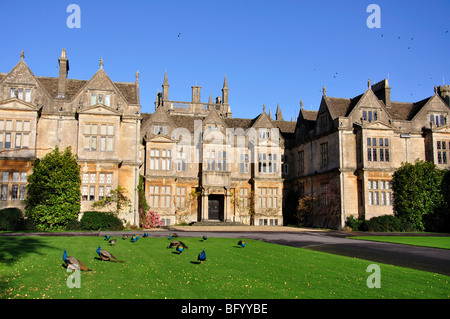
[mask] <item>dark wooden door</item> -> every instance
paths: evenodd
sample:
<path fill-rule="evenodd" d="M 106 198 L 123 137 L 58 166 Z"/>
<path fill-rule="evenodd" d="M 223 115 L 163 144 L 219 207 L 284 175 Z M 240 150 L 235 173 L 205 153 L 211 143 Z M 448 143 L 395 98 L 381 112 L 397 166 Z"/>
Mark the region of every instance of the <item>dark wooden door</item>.
<path fill-rule="evenodd" d="M 215 199 L 209 199 L 208 202 L 208 219 L 219 220 L 220 206 L 219 200 Z"/>

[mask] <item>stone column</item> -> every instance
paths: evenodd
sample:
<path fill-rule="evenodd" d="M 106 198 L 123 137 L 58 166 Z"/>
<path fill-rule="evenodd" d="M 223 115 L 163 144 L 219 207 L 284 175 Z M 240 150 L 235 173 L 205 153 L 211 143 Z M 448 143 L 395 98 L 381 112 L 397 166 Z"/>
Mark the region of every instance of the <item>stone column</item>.
<path fill-rule="evenodd" d="M 203 187 L 201 197 L 202 195 L 201 216 L 201 221 L 207 221 L 208 219 L 208 197 L 209 193 L 208 189 L 204 188 Z"/>

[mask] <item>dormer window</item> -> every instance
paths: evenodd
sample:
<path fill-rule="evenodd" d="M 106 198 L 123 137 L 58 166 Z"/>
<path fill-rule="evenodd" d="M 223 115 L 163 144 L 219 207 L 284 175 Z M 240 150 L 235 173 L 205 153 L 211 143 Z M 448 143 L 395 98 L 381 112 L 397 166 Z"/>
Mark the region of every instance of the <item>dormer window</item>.
<path fill-rule="evenodd" d="M 167 129 L 166 125 L 154 125 L 154 132 L 155 136 L 157 134 L 166 134 Z"/>
<path fill-rule="evenodd" d="M 446 124 L 446 119 L 444 115 L 442 114 L 430 114 L 430 123 L 435 125 L 438 126 Z"/>
<path fill-rule="evenodd" d="M 31 102 L 31 89 L 23 88 L 10 88 L 10 98 L 14 98 L 13 97 L 17 98 L 26 102 Z"/>
<path fill-rule="evenodd" d="M 369 111 L 363 110 L 363 117 L 362 115 L 363 120 L 370 122 L 378 120 L 377 119 L 377 111 Z"/>
<path fill-rule="evenodd" d="M 267 129 L 259 129 L 258 132 L 259 139 L 265 139 L 270 137 L 270 131 Z"/>
<path fill-rule="evenodd" d="M 101 104 L 106 106 L 110 106 L 111 98 L 110 94 L 94 93 L 92 93 L 91 96 L 91 107 L 92 105 Z"/>

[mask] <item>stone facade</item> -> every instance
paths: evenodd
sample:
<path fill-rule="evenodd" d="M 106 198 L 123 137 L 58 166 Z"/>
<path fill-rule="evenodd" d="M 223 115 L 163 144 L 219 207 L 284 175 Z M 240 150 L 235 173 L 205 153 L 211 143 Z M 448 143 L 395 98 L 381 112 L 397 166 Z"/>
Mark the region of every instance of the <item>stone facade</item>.
<path fill-rule="evenodd" d="M 103 68 L 103 61 L 101 60 L 99 69 L 90 80 L 74 80 L 68 78 L 69 62 L 63 49 L 59 62 L 59 77 L 35 76 L 25 62 L 23 52 L 17 65 L 8 73 L 0 73 L 0 169 L 2 193 L 0 203 L 0 208 L 14 206 L 23 209 L 26 192 L 26 176 L 32 173 L 32 164 L 35 158 L 41 158 L 57 146 L 62 150 L 68 146 L 77 157 L 82 170 L 82 196 L 81 203 L 82 211 L 90 210 L 93 202 L 105 196 L 119 185 L 126 189 L 131 200 L 131 207 L 119 215 L 126 221 L 133 224 L 138 222 L 136 187 L 142 158 L 140 156 L 141 146 L 138 141 L 140 125 L 139 83 L 137 74 L 135 83 L 112 82 Z"/>
<path fill-rule="evenodd" d="M 141 113 L 139 94 L 139 72 L 135 82 L 113 82 L 106 73 L 101 59 L 99 70 L 88 80 L 68 79 L 69 63 L 64 49 L 59 57 L 59 77 L 35 76 L 25 63 L 23 52 L 17 65 L 9 73 L 0 73 L 0 208 L 15 206 L 23 209 L 26 192 L 26 177 L 32 173 L 33 159 L 42 157 L 57 146 L 62 150 L 69 145 L 77 156 L 82 172 L 82 212 L 91 209 L 91 204 L 119 186 L 125 188 L 132 204 L 119 216 L 131 224 L 139 224 L 137 187 L 139 174 L 144 176 L 145 195 L 150 208 L 160 215 L 165 225 L 203 221 L 225 221 L 259 225 L 283 225 L 291 213 L 285 209 L 288 194 L 319 196 L 325 208 L 337 204 L 334 216 L 328 216 L 320 226 L 341 228 L 350 215 L 367 218 L 393 213 L 393 197 L 390 185 L 393 173 L 403 162 L 421 159 L 433 162 L 440 168 L 450 168 L 449 86 L 436 87 L 434 95 L 414 103 L 391 101 L 388 81 L 384 80 L 372 85 L 369 80 L 367 91 L 353 98 L 327 97 L 325 87 L 318 111 L 307 111 L 301 106 L 297 121 L 284 121 L 279 105 L 274 118 L 264 110 L 254 118 L 233 118 L 229 101 L 229 87 L 225 76 L 221 96 L 202 102 L 200 85 L 192 86 L 192 101 L 178 101 L 169 99 L 169 80 L 165 73 L 161 91 L 156 94 L 154 113 Z M 333 191 L 337 202 L 329 198 Z"/>
<path fill-rule="evenodd" d="M 431 161 L 440 168 L 449 169 L 450 126 L 448 122 L 450 111 L 448 100 L 449 93 L 447 85 L 435 89 L 435 94 L 423 100 L 413 103 L 390 101 L 390 88 L 386 79 L 373 85 L 369 81 L 367 90 L 362 94 L 350 99 L 329 97 L 324 87 L 321 103 L 318 111 L 308 111 L 301 108 L 295 132 L 295 137 L 290 148 L 293 154 L 293 162 L 294 173 L 285 183 L 302 194 L 320 195 L 329 184 L 335 184 L 340 204 L 339 216 L 326 226 L 336 228 L 344 227 L 346 218 L 351 215 L 368 219 L 379 215 L 393 214 L 393 198 L 391 186 L 392 175 L 403 162 L 413 162 L 417 159 Z"/>

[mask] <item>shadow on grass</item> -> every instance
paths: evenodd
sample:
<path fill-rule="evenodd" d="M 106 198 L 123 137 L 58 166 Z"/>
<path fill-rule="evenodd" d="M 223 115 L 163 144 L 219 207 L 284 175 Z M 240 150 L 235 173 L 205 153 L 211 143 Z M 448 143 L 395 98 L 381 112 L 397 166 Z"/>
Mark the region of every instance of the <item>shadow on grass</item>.
<path fill-rule="evenodd" d="M 0 266 L 12 266 L 22 258 L 26 258 L 28 255 L 35 254 L 45 256 L 48 254 L 41 252 L 45 249 L 59 249 L 59 248 L 49 245 L 39 237 L 0 237 Z M 13 288 L 12 283 L 14 278 L 10 278 L 7 276 L 0 279 L 0 297 L 4 292 L 7 296 L 6 292 Z"/>
<path fill-rule="evenodd" d="M 19 259 L 25 257 L 30 254 L 36 254 L 45 255 L 40 252 L 43 248 L 50 248 L 59 249 L 59 248 L 51 246 L 46 243 L 41 239 L 37 237 L 4 237 L 0 239 L 0 264 L 12 265 Z"/>

